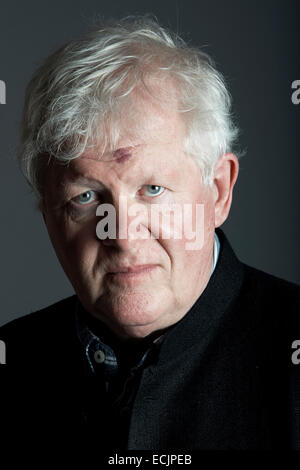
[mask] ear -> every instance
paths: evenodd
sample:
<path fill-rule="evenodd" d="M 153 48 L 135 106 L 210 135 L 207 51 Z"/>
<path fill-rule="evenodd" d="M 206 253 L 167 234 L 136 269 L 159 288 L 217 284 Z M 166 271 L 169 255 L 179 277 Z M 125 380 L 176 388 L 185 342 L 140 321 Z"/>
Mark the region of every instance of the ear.
<path fill-rule="evenodd" d="M 216 228 L 222 225 L 228 217 L 232 201 L 233 188 L 238 176 L 239 164 L 236 155 L 228 153 L 221 156 L 217 162 L 214 169 L 214 181 L 213 185 L 215 209 L 215 226 Z"/>

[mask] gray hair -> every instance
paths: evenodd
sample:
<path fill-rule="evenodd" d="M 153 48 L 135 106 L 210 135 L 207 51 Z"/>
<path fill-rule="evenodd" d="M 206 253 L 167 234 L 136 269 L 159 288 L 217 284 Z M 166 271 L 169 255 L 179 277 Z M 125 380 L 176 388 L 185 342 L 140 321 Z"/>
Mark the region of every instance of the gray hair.
<path fill-rule="evenodd" d="M 65 163 L 80 156 L 86 148 L 101 142 L 104 150 L 109 144 L 112 149 L 118 140 L 117 112 L 125 101 L 132 98 L 134 90 L 141 86 L 149 91 L 148 83 L 150 78 L 157 77 L 171 79 L 175 86 L 179 105 L 178 110 L 185 119 L 186 127 L 184 150 L 196 159 L 200 166 L 204 184 L 212 184 L 214 166 L 220 156 L 231 150 L 238 133 L 231 115 L 231 99 L 221 74 L 216 70 L 210 57 L 198 48 L 190 47 L 178 36 L 162 27 L 150 17 L 131 17 L 118 22 L 110 23 L 77 40 L 73 40 L 56 51 L 40 66 L 27 86 L 21 124 L 20 138 L 17 153 L 22 172 L 40 200 L 43 194 L 43 171 L 52 157 Z"/>

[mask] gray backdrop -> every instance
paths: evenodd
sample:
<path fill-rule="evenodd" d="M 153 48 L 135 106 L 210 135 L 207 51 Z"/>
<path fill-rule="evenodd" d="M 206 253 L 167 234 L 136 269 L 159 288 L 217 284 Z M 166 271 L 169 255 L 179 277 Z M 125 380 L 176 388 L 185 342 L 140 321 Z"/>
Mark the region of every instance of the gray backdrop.
<path fill-rule="evenodd" d="M 54 0 L 50 2 L 29 0 L 22 2 L 3 0 L 0 7 L 0 79 L 6 83 L 6 104 L 0 104 L 0 145 L 2 197 L 1 206 L 1 302 L 0 325 L 74 293 L 57 260 L 48 238 L 41 215 L 34 209 L 34 200 L 15 163 L 15 148 L 25 86 L 35 69 L 48 54 L 64 42 L 88 30 L 98 16 L 117 17 L 135 13 L 153 13 L 164 24 L 176 30 L 191 43 L 205 47 L 227 79 L 233 97 L 235 113 L 242 131 L 240 146 L 248 151 L 241 161 L 239 180 L 234 192 L 234 201 L 229 219 L 223 226 L 240 260 L 281 277 L 300 284 L 299 212 L 300 207 L 299 188 L 300 183 L 299 136 L 296 127 L 299 121 L 300 105 L 294 105 L 291 100 L 291 82 L 300 78 L 299 63 L 299 1 L 228 1 L 120 0 Z"/>

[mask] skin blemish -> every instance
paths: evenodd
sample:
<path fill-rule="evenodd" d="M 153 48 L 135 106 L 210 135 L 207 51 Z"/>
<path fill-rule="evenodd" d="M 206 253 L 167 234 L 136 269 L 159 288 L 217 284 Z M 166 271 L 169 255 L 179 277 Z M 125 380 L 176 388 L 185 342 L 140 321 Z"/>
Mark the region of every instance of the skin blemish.
<path fill-rule="evenodd" d="M 132 157 L 132 147 L 127 147 L 123 148 L 120 148 L 114 151 L 113 154 L 112 159 L 117 161 L 119 163 L 123 163 Z"/>
<path fill-rule="evenodd" d="M 122 163 L 133 157 L 133 151 L 135 147 L 131 146 L 127 146 L 129 147 L 121 147 L 117 149 L 112 152 L 101 153 L 97 152 L 86 151 L 81 157 L 81 159 L 89 160 L 88 159 L 96 161 L 104 161 L 106 162 L 111 161 L 115 161 L 118 163 Z"/>

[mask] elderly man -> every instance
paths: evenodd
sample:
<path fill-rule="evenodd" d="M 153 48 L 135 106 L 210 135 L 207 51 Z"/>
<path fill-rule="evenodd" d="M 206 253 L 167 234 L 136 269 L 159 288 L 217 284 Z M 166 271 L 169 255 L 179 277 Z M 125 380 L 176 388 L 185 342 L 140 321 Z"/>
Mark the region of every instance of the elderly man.
<path fill-rule="evenodd" d="M 238 159 L 231 149 L 238 132 L 230 117 L 230 98 L 221 75 L 215 69 L 209 57 L 197 49 L 192 48 L 153 21 L 137 18 L 111 24 L 63 47 L 50 56 L 33 77 L 27 89 L 20 136 L 19 157 L 22 170 L 34 191 L 57 256 L 77 295 L 10 323 L 0 329 L 0 336 L 7 348 L 7 370 L 13 370 L 19 387 L 8 387 L 7 408 L 11 427 L 25 430 L 28 436 L 63 440 L 66 435 L 95 441 L 98 452 L 131 449 L 255 449 L 297 448 L 297 434 L 296 367 L 291 360 L 292 342 L 300 336 L 298 315 L 300 303 L 299 287 L 244 265 L 237 259 L 220 227 L 227 218 L 238 173 Z"/>

